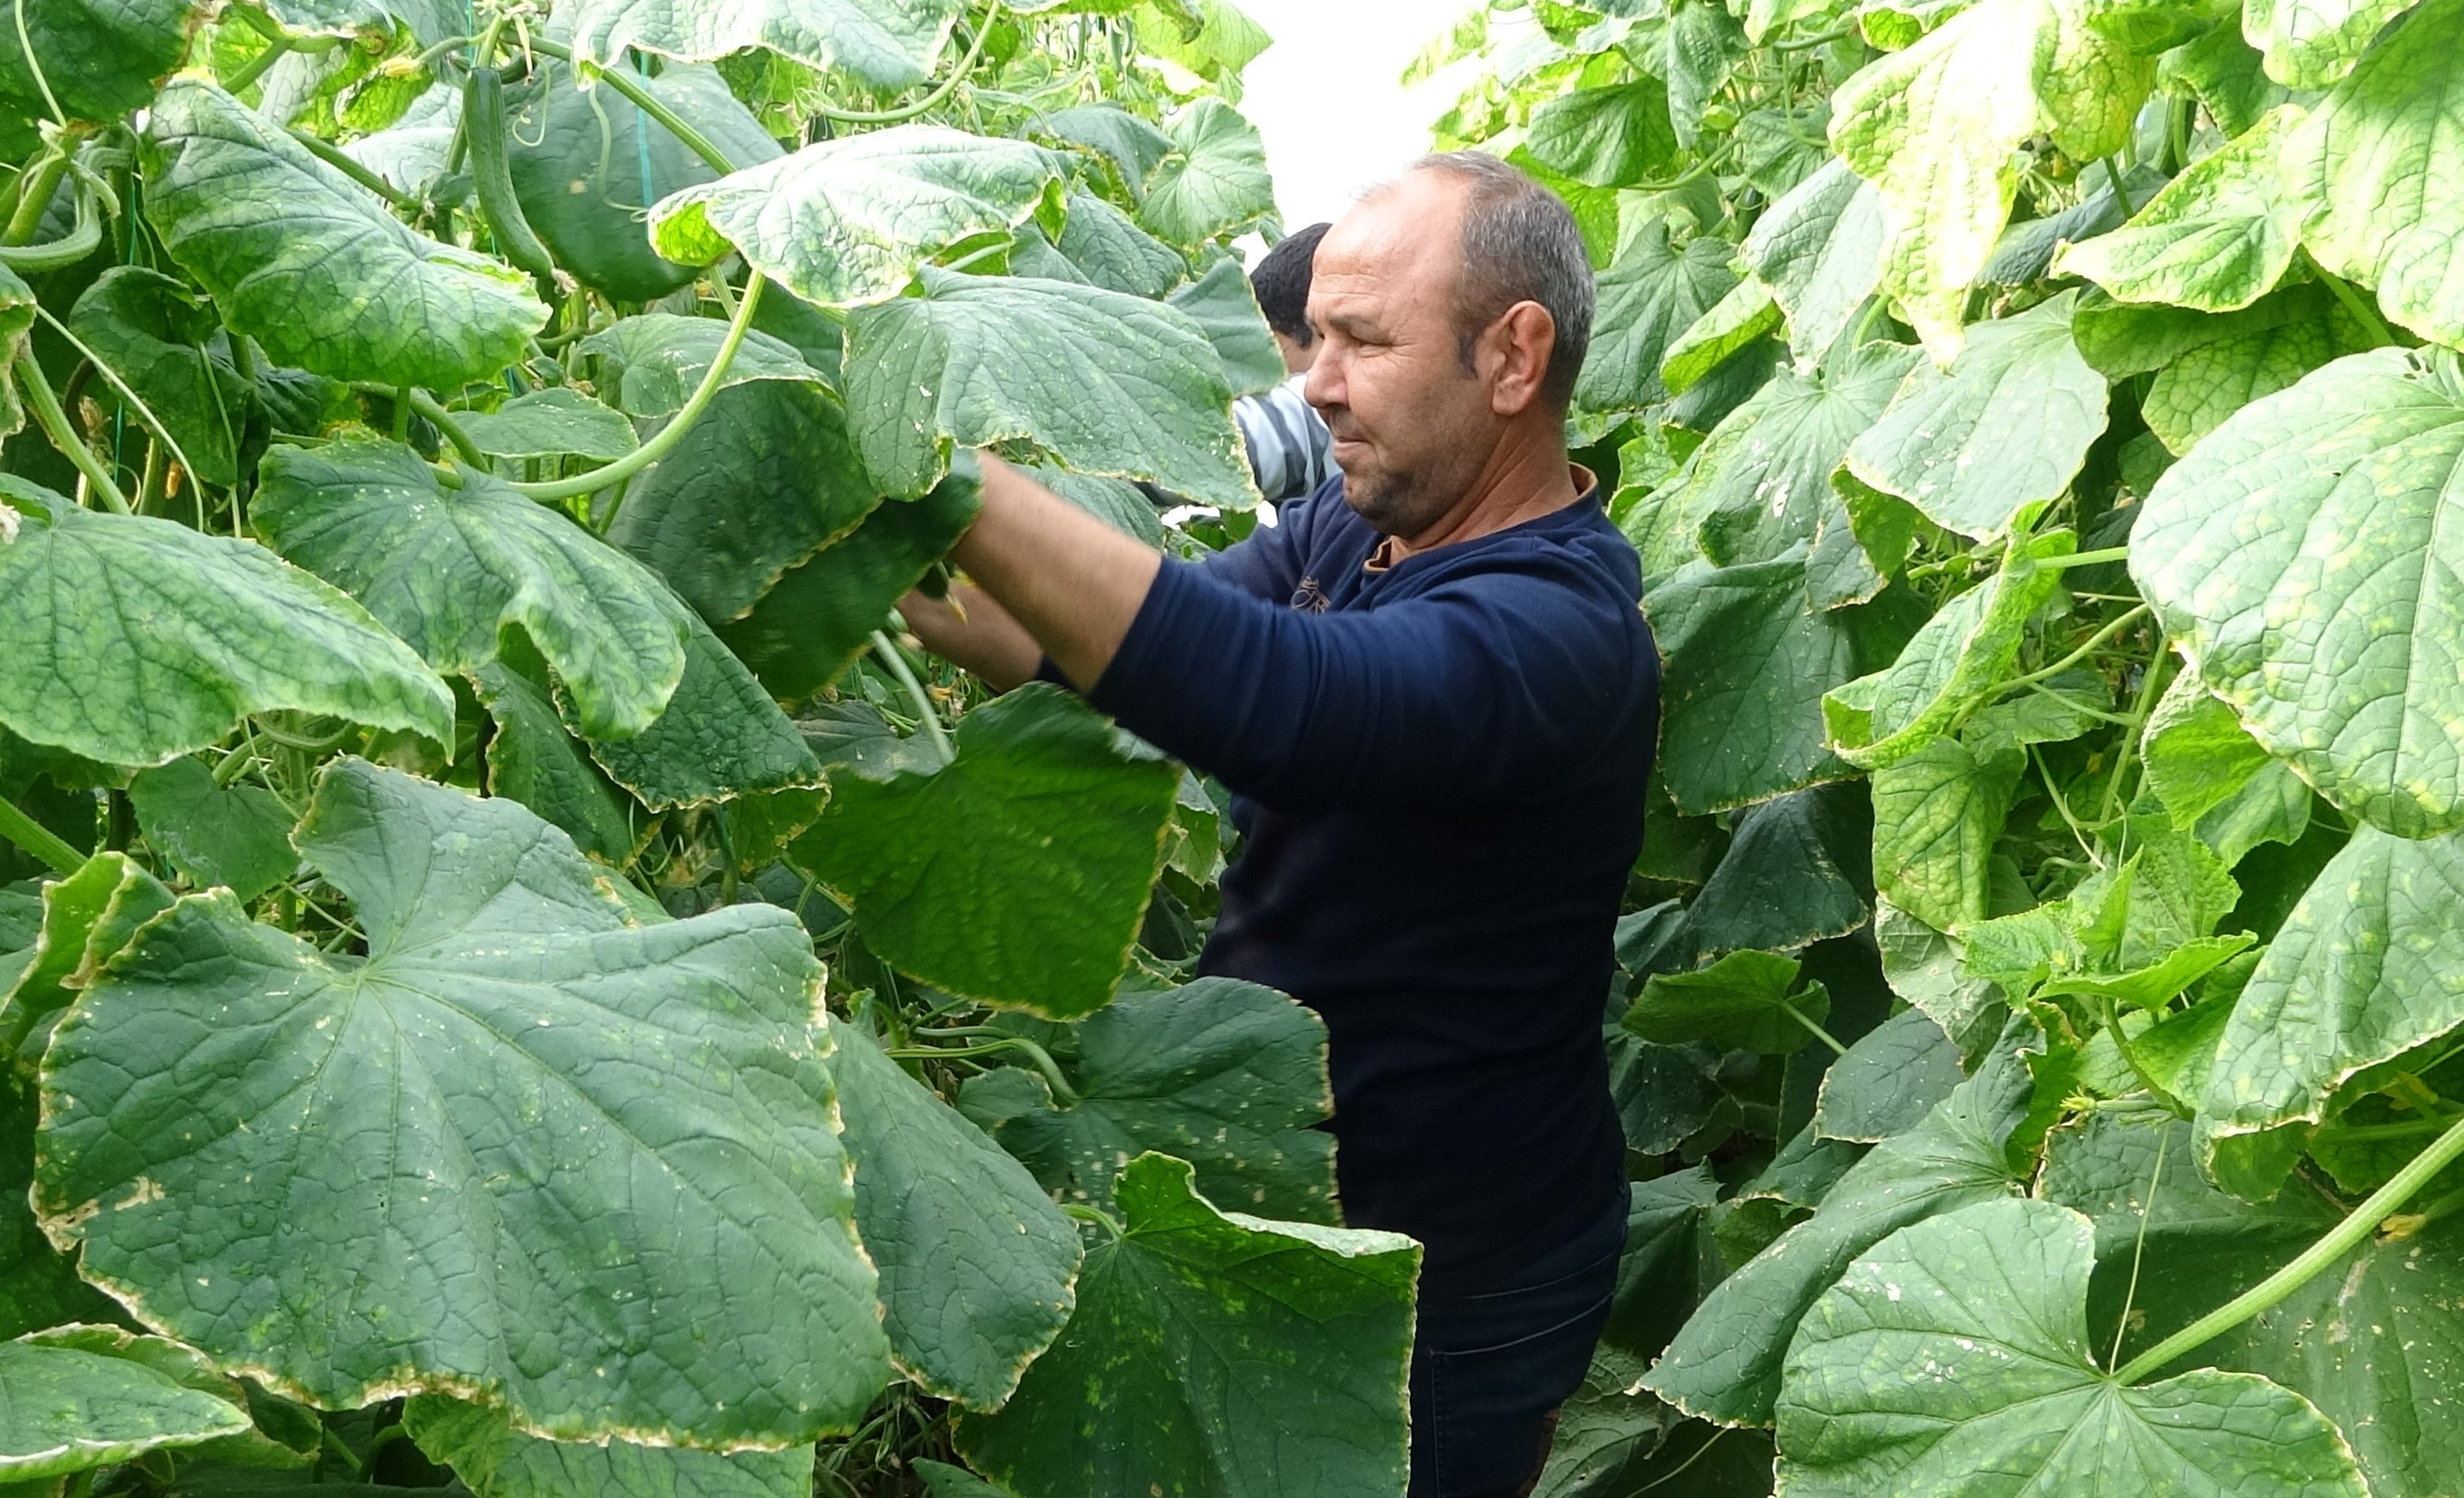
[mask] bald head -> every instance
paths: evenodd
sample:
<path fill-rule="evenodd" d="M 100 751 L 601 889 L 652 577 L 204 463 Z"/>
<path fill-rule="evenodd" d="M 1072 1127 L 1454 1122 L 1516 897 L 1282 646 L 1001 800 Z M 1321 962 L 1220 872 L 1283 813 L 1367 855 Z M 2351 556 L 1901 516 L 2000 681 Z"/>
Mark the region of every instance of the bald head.
<path fill-rule="evenodd" d="M 1309 319 L 1323 342 L 1306 390 L 1328 421 L 1348 503 L 1375 527 L 1407 540 L 1428 532 L 1489 487 L 1501 465 L 1551 451 L 1563 470 L 1562 419 L 1588 333 L 1592 284 L 1570 218 L 1552 197 L 1500 163 L 1465 166 L 1456 158 L 1440 156 L 1370 193 L 1327 232 L 1314 258 Z M 1571 275 L 1535 280 L 1520 268 L 1535 253 L 1508 242 L 1535 223 L 1544 235 L 1552 224 L 1544 209 L 1553 209 L 1573 248 Z M 1525 291 L 1532 285 L 1563 310 L 1573 347 L 1561 337 L 1558 311 Z M 1532 458 L 1534 472 L 1550 471 L 1550 459 Z"/>
<path fill-rule="evenodd" d="M 1453 231 L 1453 315 L 1463 360 L 1469 368 L 1475 340 L 1517 303 L 1531 301 L 1549 314 L 1555 340 L 1542 399 L 1560 414 L 1567 410 L 1587 352 L 1596 293 L 1586 248 L 1570 211 L 1558 197 L 1516 167 L 1485 152 L 1462 151 L 1424 156 L 1401 176 L 1364 194 L 1363 204 L 1405 194 L 1425 205 L 1442 196 L 1450 208 L 1442 222 Z M 1422 230 L 1434 236 L 1440 224 L 1431 219 Z"/>

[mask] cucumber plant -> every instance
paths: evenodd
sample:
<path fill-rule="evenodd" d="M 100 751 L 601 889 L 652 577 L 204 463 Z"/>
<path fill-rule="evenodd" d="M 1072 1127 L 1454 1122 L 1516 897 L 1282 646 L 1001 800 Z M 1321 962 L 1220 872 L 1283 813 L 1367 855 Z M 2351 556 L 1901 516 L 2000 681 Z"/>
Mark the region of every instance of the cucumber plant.
<path fill-rule="evenodd" d="M 1619 1305 L 1585 1396 L 1566 1415 L 1546 1494 L 2123 1492 L 2410 1496 L 2453 1492 L 2464 1449 L 2443 1411 L 2464 1385 L 2464 1031 L 2450 900 L 2464 855 L 2458 598 L 2449 559 L 2464 338 L 2450 263 L 2463 228 L 2453 72 L 2464 6 L 2015 0 L 1534 3 L 1474 10 L 1416 66 L 1485 58 L 1439 135 L 1504 152 L 1559 187 L 1587 230 L 1600 272 L 1602 322 L 1573 423 L 1641 553 L 1665 675 L 1665 721 L 1608 1026 L 1638 1189 Z"/>
<path fill-rule="evenodd" d="M 1214 791 L 1049 686 L 992 697 L 900 640 L 895 600 L 933 579 L 977 504 L 965 452 L 991 445 L 1114 525 L 1189 550 L 1133 479 L 1168 482 L 1234 534 L 1255 501 L 1227 408 L 1282 373 L 1228 240 L 1272 222 L 1263 148 L 1233 102 L 1264 34 L 1222 0 L 496 4 L 24 0 L 0 64 L 0 1483 L 18 1492 L 236 1493 L 290 1486 L 598 1494 L 1399 1492 L 1415 1245 L 1336 1222 L 1321 1024 L 1282 994 L 1189 976 L 1225 845 Z"/>

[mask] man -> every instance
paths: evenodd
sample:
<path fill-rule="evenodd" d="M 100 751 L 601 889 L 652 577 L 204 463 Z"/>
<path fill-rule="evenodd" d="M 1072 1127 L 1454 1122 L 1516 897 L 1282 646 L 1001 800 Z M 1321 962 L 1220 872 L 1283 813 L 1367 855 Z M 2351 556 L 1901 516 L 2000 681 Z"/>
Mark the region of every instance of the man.
<path fill-rule="evenodd" d="M 1563 448 L 1563 416 L 1588 338 L 1595 291 L 1580 237 L 1562 203 L 1492 157 L 1435 156 L 1364 200 L 1324 237 L 1309 306 L 1319 341 L 1307 394 L 1330 424 L 1341 477 L 1286 511 L 1285 523 L 1196 565 L 1164 560 L 988 458 L 981 517 L 954 555 L 981 591 L 961 594 L 963 614 L 911 597 L 908 621 L 930 645 L 1000 684 L 1057 674 L 1129 728 L 1223 780 L 1244 840 L 1199 968 L 1277 986 L 1318 1010 L 1330 1028 L 1339 1184 L 1347 1222 L 1408 1232 L 1425 1245 L 1412 1381 L 1414 1498 L 1507 1498 L 1537 1474 L 1553 1408 L 1577 1387 L 1608 1308 L 1628 1199 L 1600 1033 L 1617 906 L 1638 849 L 1657 716 L 1657 655 L 1639 608 L 1639 562 Z"/>
<path fill-rule="evenodd" d="M 1330 224 L 1317 223 L 1288 235 L 1272 247 L 1250 275 L 1251 287 L 1290 378 L 1268 391 L 1234 402 L 1233 412 L 1256 483 L 1265 498 L 1276 503 L 1312 494 L 1329 476 L 1330 433 L 1324 422 L 1304 396 L 1304 379 L 1314 356 L 1315 336 L 1306 318 L 1313 255 Z"/>

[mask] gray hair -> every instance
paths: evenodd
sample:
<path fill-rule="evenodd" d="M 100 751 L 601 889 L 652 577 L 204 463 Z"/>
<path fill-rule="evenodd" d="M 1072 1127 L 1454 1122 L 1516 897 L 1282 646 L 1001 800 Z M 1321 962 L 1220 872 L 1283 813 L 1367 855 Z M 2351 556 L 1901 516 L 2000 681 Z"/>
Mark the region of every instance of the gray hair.
<path fill-rule="evenodd" d="M 1555 194 L 1506 161 L 1476 150 L 1424 155 L 1409 170 L 1440 173 L 1463 185 L 1464 198 L 1461 236 L 1462 273 L 1455 292 L 1454 319 L 1460 359 L 1469 371 L 1477 339 L 1517 302 L 1532 301 L 1548 312 L 1555 325 L 1555 343 L 1541 387 L 1542 399 L 1561 414 L 1569 407 L 1589 344 L 1595 305 L 1595 286 L 1584 241 L 1568 208 Z"/>

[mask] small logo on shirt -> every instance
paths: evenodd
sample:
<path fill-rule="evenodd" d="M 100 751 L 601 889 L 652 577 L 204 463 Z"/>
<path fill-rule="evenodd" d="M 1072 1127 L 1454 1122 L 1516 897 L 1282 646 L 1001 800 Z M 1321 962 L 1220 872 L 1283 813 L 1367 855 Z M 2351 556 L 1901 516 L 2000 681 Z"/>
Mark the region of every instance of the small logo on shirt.
<path fill-rule="evenodd" d="M 1304 576 L 1290 601 L 1290 607 L 1296 610 L 1316 613 L 1326 612 L 1331 606 L 1331 600 L 1318 581 L 1312 576 Z"/>

